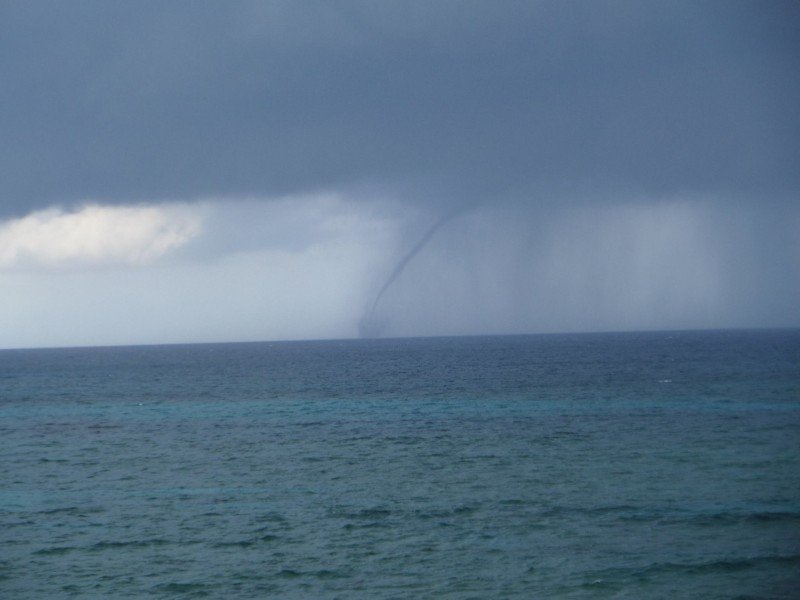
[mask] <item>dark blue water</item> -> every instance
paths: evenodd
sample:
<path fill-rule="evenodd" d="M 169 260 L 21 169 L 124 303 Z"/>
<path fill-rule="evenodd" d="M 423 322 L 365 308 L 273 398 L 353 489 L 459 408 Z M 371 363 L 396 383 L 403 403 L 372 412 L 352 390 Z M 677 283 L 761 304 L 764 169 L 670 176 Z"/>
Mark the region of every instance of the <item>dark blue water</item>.
<path fill-rule="evenodd" d="M 493 337 L 1 351 L 0 365 L 0 597 L 442 598 L 800 598 L 800 332 L 796 330 Z"/>

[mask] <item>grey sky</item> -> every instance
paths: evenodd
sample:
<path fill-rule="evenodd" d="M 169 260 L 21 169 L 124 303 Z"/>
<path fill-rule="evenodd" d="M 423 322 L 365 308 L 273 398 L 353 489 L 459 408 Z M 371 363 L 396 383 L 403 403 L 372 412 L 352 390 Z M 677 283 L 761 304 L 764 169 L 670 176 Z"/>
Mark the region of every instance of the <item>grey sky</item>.
<path fill-rule="evenodd" d="M 476 195 L 481 202 L 503 194 L 533 197 L 671 193 L 686 190 L 768 195 L 795 194 L 800 180 L 800 68 L 800 7 L 794 2 L 555 2 L 134 2 L 16 2 L 0 6 L 4 149 L 1 193 L 7 212 L 90 197 L 121 201 L 218 195 L 293 193 L 366 182 L 402 190 L 409 198 Z"/>
<path fill-rule="evenodd" d="M 374 246 L 383 260 L 361 272 L 348 301 L 360 306 L 340 319 L 352 321 L 382 284 L 381 279 L 435 220 L 457 206 L 471 209 L 438 232 L 426 254 L 408 268 L 405 285 L 418 289 L 435 274 L 425 269 L 439 261 L 439 272 L 459 280 L 457 308 L 437 318 L 423 299 L 398 286 L 391 322 L 392 333 L 470 332 L 468 323 L 487 322 L 479 331 L 627 327 L 607 311 L 596 318 L 533 321 L 522 306 L 550 307 L 531 270 L 510 272 L 507 265 L 552 251 L 538 248 L 529 231 L 546 234 L 561 224 L 567 240 L 590 213 L 611 232 L 628 206 L 652 207 L 634 219 L 651 220 L 665 204 L 691 203 L 674 224 L 675 236 L 703 213 L 704 235 L 719 238 L 703 251 L 717 257 L 716 280 L 729 281 L 733 261 L 781 307 L 771 318 L 758 299 L 717 302 L 730 318 L 705 320 L 700 313 L 657 320 L 658 295 L 642 296 L 643 315 L 630 326 L 800 324 L 787 299 L 798 290 L 795 233 L 800 173 L 800 3 L 787 2 L 116 2 L 102 0 L 79 2 L 8 2 L 0 4 L 0 168 L 0 219 L 17 219 L 55 204 L 75 211 L 88 202 L 112 206 L 213 201 L 234 211 L 283 198 L 283 217 L 297 222 L 265 236 L 253 218 L 225 216 L 225 208 L 211 210 L 205 237 L 183 252 L 197 260 L 272 244 L 312 247 L 323 228 L 303 221 L 308 204 L 285 199 L 328 193 L 343 198 L 344 213 L 361 215 L 357 238 L 366 241 L 375 227 L 393 231 Z M 489 250 L 466 265 L 467 230 L 489 239 Z M 629 281 L 605 262 L 612 254 L 585 248 L 602 262 L 591 267 L 607 281 Z M 477 304 L 463 299 L 473 285 L 494 291 Z M 584 274 L 591 264 L 576 257 L 561 268 Z M 487 282 L 467 284 L 463 269 L 484 273 Z M 678 296 L 691 298 L 692 281 L 675 281 Z M 497 211 L 512 211 L 516 234 L 511 234 Z M 575 310 L 585 315 L 591 299 L 584 299 Z M 570 248 L 588 244 L 585 232 Z M 565 294 L 597 293 L 565 287 Z M 718 284 L 730 296 L 736 285 Z"/>

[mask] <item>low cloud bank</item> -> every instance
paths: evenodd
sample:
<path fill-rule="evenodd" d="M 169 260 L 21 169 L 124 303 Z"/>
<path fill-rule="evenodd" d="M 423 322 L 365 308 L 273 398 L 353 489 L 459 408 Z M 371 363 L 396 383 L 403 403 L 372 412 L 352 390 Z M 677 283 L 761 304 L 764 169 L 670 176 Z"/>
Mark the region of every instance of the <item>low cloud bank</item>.
<path fill-rule="evenodd" d="M 184 245 L 198 235 L 203 229 L 202 208 L 182 205 L 134 206 L 106 206 L 91 204 L 70 212 L 55 208 L 34 212 L 22 218 L 12 219 L 0 224 L 0 268 L 29 267 L 33 266 L 57 268 L 94 265 L 124 264 L 131 265 L 147 264 Z"/>

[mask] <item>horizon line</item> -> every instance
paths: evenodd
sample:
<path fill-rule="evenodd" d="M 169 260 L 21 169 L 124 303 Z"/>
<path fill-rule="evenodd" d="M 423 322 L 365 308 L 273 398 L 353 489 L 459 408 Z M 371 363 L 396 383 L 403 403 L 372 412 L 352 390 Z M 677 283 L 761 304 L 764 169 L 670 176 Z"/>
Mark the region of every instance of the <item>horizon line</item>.
<path fill-rule="evenodd" d="M 800 325 L 787 326 L 682 328 L 668 329 L 570 330 L 554 332 L 481 333 L 426 335 L 406 335 L 364 338 L 359 336 L 335 338 L 288 338 L 282 339 L 207 341 L 138 343 L 34 346 L 0 347 L 0 352 L 17 351 L 94 349 L 125 348 L 149 348 L 179 346 L 207 346 L 257 344 L 292 344 L 314 342 L 354 342 L 367 343 L 379 341 L 493 337 L 538 337 L 572 335 L 644 334 L 655 334 L 713 332 L 800 331 Z"/>

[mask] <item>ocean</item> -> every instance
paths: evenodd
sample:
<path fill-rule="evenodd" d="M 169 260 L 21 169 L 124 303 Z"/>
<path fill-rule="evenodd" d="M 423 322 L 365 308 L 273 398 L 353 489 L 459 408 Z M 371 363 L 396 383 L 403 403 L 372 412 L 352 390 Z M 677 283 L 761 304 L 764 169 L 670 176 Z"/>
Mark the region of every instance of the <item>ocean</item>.
<path fill-rule="evenodd" d="M 72 598 L 569 598 L 800 598 L 800 330 L 766 330 L 550 335 L 214 344 L 0 351 L 0 598 Z"/>

